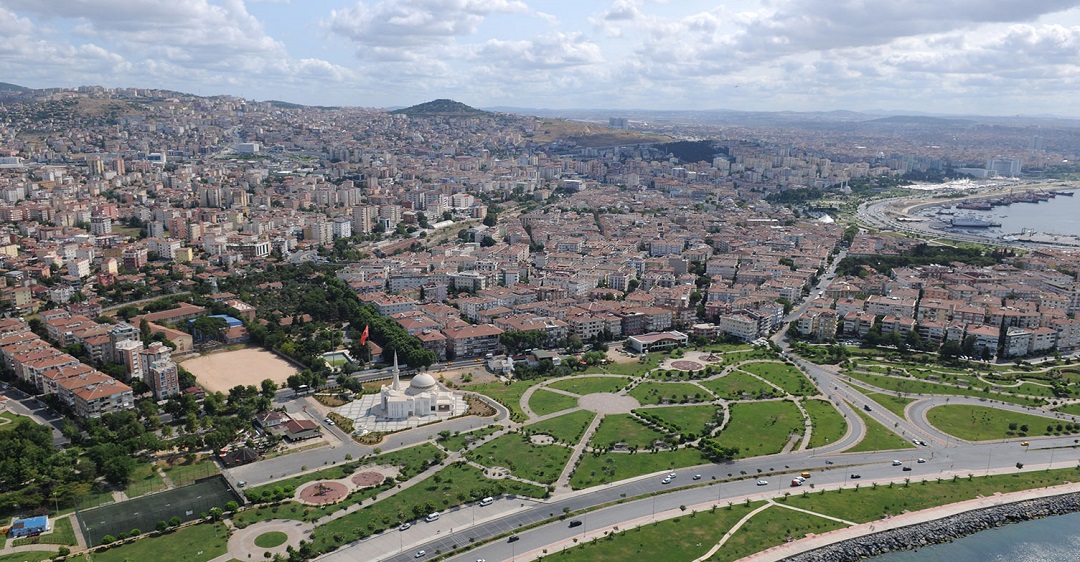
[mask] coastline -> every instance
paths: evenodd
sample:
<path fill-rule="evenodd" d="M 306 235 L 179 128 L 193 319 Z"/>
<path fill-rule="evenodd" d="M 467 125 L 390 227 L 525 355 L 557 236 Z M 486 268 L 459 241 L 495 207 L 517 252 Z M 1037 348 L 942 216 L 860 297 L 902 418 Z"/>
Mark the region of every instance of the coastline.
<path fill-rule="evenodd" d="M 742 558 L 739 562 L 852 562 L 898 550 L 909 550 L 931 545 L 944 543 L 985 530 L 1013 523 L 1072 513 L 1080 511 L 1080 482 L 1059 486 L 1001 494 L 904 514 L 822 534 L 810 536 Z"/>

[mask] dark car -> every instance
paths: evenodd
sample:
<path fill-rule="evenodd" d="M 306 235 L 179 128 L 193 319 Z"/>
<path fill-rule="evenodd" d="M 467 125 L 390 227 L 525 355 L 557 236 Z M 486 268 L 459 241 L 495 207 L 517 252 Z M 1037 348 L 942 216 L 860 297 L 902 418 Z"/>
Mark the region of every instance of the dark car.
<path fill-rule="evenodd" d="M 863 409 L 868 412 L 872 411 L 871 407 L 869 405 L 865 405 L 864 404 Z"/>
<path fill-rule="evenodd" d="M 508 542 L 515 542 L 519 540 L 520 538 L 519 536 L 515 535 L 511 535 L 508 539 L 507 543 Z"/>
<path fill-rule="evenodd" d="M 569 527 L 571 528 L 580 526 L 583 524 L 582 521 L 578 520 L 571 520 L 569 523 Z"/>
<path fill-rule="evenodd" d="M 913 469 L 909 466 L 904 466 L 902 469 L 902 471 L 910 471 Z"/>
<path fill-rule="evenodd" d="M 854 474 L 851 474 L 850 478 L 854 479 L 858 479 L 861 478 L 861 475 L 857 473 L 852 473 Z"/>

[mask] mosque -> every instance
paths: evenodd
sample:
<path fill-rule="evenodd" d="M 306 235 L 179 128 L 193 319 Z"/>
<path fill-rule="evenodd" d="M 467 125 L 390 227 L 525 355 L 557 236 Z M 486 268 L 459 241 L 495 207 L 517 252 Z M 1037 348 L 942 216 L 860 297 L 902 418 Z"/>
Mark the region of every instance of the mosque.
<path fill-rule="evenodd" d="M 393 420 L 405 420 L 411 417 L 421 417 L 435 415 L 450 416 L 454 414 L 455 405 L 458 401 L 453 393 L 440 386 L 431 374 L 423 373 L 414 376 L 407 388 L 403 388 L 400 380 L 397 356 L 395 351 L 392 384 L 381 388 L 381 416 Z"/>

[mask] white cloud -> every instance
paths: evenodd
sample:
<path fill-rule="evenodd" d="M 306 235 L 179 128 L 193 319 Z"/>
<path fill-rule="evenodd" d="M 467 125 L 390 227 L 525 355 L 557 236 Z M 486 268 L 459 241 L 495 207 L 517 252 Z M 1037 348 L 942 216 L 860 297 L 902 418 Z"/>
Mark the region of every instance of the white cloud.
<path fill-rule="evenodd" d="M 524 2 L 512 0 L 402 0 L 371 3 L 357 2 L 353 7 L 341 10 L 332 10 L 325 25 L 330 32 L 350 40 L 362 47 L 373 48 L 406 47 L 425 45 L 450 38 L 472 35 L 476 33 L 480 25 L 489 15 L 499 13 L 523 13 L 529 10 Z"/>
<path fill-rule="evenodd" d="M 490 40 L 477 48 L 472 54 L 472 59 L 495 65 L 504 66 L 512 70 L 527 70 L 537 68 L 562 68 L 600 63 L 604 60 L 599 45 L 586 39 L 581 33 L 560 33 L 556 32 L 529 40 L 508 41 L 497 39 Z"/>

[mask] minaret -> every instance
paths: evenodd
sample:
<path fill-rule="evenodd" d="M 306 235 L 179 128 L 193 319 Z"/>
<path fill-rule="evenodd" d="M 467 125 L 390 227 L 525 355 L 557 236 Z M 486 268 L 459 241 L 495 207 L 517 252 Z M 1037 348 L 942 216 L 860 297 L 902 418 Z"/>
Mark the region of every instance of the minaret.
<path fill-rule="evenodd" d="M 392 390 L 397 391 L 401 391 L 400 385 L 399 372 L 397 352 L 396 353 L 396 349 L 394 353 L 393 372 L 392 370 L 393 376 Z"/>

